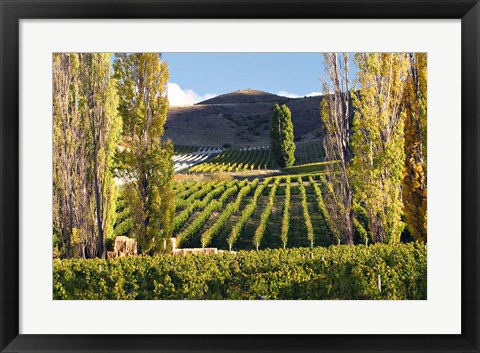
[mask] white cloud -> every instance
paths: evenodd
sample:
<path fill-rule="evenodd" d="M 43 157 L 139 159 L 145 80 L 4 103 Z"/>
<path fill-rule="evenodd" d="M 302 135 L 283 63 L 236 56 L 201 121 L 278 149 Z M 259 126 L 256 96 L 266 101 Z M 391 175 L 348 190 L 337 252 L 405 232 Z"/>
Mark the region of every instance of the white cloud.
<path fill-rule="evenodd" d="M 286 97 L 291 98 L 299 98 L 300 96 L 296 94 L 291 93 L 286 91 L 281 91 L 277 93 L 277 95 Z"/>
<path fill-rule="evenodd" d="M 168 82 L 168 95 L 170 106 L 188 106 L 217 96 L 216 94 L 208 93 L 202 96 L 202 95 L 197 94 L 194 90 L 190 89 L 183 89 L 179 84 Z"/>
<path fill-rule="evenodd" d="M 277 95 L 282 96 L 289 98 L 294 98 L 307 97 L 318 96 L 322 95 L 322 92 L 311 92 L 307 94 L 302 96 L 294 93 L 292 93 L 285 91 L 281 91 L 277 93 Z"/>
<path fill-rule="evenodd" d="M 322 92 L 318 92 L 314 91 L 315 92 L 311 92 L 305 95 L 306 97 L 319 96 L 323 95 L 323 93 Z"/>

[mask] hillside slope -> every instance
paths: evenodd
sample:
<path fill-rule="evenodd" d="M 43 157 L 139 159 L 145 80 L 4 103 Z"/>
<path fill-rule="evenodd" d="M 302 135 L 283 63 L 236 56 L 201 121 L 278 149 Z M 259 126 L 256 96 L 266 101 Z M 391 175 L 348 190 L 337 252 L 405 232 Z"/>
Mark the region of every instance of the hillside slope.
<path fill-rule="evenodd" d="M 230 104 L 249 103 L 270 102 L 274 103 L 282 100 L 286 98 L 281 96 L 276 95 L 266 92 L 257 90 L 249 89 L 239 90 L 212 98 L 199 103 L 199 105 L 217 104 Z"/>
<path fill-rule="evenodd" d="M 298 98 L 287 98 L 260 91 L 247 89 L 225 94 L 199 103 L 193 106 L 175 107 L 170 108 L 165 126 L 165 137 L 172 139 L 174 144 L 183 145 L 209 146 L 218 147 L 228 144 L 233 147 L 261 146 L 269 145 L 269 132 L 272 109 L 275 103 L 285 104 L 291 109 L 296 141 L 308 141 L 321 136 L 320 106 L 321 96 Z"/>

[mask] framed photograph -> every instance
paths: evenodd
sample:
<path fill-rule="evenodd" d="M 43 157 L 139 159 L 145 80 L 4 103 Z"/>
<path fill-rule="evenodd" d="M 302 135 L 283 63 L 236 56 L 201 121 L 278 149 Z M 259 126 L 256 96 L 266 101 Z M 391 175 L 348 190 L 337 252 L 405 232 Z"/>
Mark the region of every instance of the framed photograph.
<path fill-rule="evenodd" d="M 145 352 L 249 351 L 316 352 L 478 352 L 479 246 L 478 240 L 479 62 L 480 6 L 477 0 L 453 1 L 292 1 L 100 1 L 1 1 L 2 25 L 1 54 L 1 234 L 0 351 L 5 352 Z"/>

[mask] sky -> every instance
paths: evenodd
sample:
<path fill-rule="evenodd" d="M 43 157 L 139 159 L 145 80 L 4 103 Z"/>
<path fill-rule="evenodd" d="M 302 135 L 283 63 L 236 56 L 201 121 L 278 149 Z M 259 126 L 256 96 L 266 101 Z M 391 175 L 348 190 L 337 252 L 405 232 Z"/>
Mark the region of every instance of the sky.
<path fill-rule="evenodd" d="M 322 79 L 325 75 L 322 54 L 318 53 L 162 53 L 162 59 L 168 62 L 170 75 L 168 86 L 169 101 L 171 106 L 189 105 L 223 94 L 243 89 L 254 89 L 292 98 L 315 95 L 320 95 L 322 90 Z M 351 69 L 354 63 L 350 63 Z"/>

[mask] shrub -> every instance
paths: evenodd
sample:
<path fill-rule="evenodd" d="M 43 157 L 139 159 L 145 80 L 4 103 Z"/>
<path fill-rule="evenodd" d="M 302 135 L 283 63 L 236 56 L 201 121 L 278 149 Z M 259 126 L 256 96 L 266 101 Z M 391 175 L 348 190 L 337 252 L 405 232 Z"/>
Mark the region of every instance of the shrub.
<path fill-rule="evenodd" d="M 245 251 L 212 255 L 193 254 L 182 256 L 169 255 L 126 257 L 108 260 L 94 259 L 53 259 L 53 300 L 103 299 L 110 300 L 136 299 L 141 300 L 168 299 L 172 300 L 187 299 L 193 300 L 210 299 L 257 299 L 261 296 L 267 299 L 354 300 L 399 300 L 427 300 L 427 250 L 423 243 L 377 244 L 368 246 L 360 245 L 354 246 L 342 245 L 329 247 Z M 380 290 L 377 281 L 378 277 L 382 280 Z"/>

